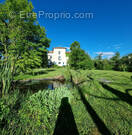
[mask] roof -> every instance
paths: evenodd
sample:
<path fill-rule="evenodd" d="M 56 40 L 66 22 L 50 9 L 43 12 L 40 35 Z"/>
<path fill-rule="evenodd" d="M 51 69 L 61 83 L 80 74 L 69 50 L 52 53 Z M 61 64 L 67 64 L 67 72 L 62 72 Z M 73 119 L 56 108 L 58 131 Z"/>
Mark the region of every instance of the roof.
<path fill-rule="evenodd" d="M 54 47 L 56 48 L 52 48 L 55 49 L 67 49 L 64 47 Z"/>
<path fill-rule="evenodd" d="M 53 53 L 53 51 L 48 51 L 48 53 Z"/>
<path fill-rule="evenodd" d="M 65 53 L 69 53 L 71 52 L 67 52 Z"/>

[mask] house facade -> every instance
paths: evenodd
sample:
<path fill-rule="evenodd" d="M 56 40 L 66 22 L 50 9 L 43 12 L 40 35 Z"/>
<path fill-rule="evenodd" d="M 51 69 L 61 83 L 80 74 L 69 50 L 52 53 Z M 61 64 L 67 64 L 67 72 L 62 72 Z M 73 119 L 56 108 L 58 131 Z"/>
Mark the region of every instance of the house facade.
<path fill-rule="evenodd" d="M 68 59 L 67 54 L 70 53 L 66 51 L 66 48 L 62 47 L 57 47 L 53 48 L 53 50 L 48 52 L 48 57 L 49 65 L 54 65 L 52 64 L 56 65 L 61 66 L 66 66 L 67 64 Z"/>

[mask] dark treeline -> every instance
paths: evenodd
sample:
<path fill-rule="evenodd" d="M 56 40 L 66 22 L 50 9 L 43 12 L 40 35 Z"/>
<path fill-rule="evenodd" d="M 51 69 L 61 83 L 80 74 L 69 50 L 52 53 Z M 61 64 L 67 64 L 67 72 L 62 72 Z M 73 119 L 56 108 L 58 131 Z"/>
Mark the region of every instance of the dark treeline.
<path fill-rule="evenodd" d="M 99 55 L 94 61 L 94 65 L 96 69 L 103 70 L 110 70 L 123 71 L 127 71 L 132 72 L 132 53 L 125 56 L 121 57 L 119 52 L 116 52 L 114 56 L 112 58 L 108 59 L 102 59 L 102 54 Z"/>
<path fill-rule="evenodd" d="M 91 69 L 104 70 L 108 70 L 123 71 L 127 71 L 131 72 L 132 70 L 132 54 L 129 54 L 126 56 L 121 57 L 119 52 L 116 52 L 114 56 L 112 58 L 108 59 L 104 59 L 102 58 L 103 54 L 99 54 L 96 58 L 92 60 L 90 56 L 91 55 L 88 55 L 85 51 L 80 48 L 80 43 L 76 41 L 72 43 L 70 47 L 71 53 L 69 55 L 69 65 L 71 68 L 78 69 Z"/>

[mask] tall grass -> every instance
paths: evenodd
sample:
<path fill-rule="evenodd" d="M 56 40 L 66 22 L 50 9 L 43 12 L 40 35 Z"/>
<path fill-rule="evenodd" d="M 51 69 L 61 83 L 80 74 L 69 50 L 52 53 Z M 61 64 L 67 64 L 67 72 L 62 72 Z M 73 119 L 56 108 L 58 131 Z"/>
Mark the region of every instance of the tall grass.
<path fill-rule="evenodd" d="M 35 135 L 40 134 L 48 135 L 52 135 L 54 131 L 55 123 L 56 122 L 58 113 L 62 98 L 64 97 L 68 97 L 70 102 L 73 98 L 73 97 L 70 91 L 65 87 L 60 87 L 62 88 L 58 88 L 53 91 L 49 90 L 46 90 L 40 91 L 34 94 L 24 97 L 17 95 L 18 98 L 15 98 L 17 96 L 11 96 L 14 97 L 12 100 L 13 102 L 13 99 L 17 99 L 14 105 L 14 101 L 12 104 L 13 104 L 9 112 L 7 112 L 5 116 L 8 122 L 7 123 L 2 129 L 2 130 L 0 133 L 2 135 L 14 135 L 12 134 L 19 135 L 30 135 L 28 134 Z M 13 108 L 16 107 L 16 106 L 19 108 Z M 10 106 L 5 106 L 8 107 Z M 8 118 L 7 116 L 8 113 Z"/>
<path fill-rule="evenodd" d="M 1 60 L 0 69 L 0 84 L 1 96 L 3 96 L 8 93 L 9 90 L 11 85 L 12 79 L 11 65 L 11 61 L 9 57 L 7 60 Z"/>

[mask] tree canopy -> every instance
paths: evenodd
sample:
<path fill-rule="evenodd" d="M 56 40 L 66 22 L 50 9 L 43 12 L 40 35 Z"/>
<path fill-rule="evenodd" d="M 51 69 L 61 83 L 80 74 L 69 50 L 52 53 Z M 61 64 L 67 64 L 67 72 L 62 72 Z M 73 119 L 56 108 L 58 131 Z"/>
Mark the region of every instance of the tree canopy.
<path fill-rule="evenodd" d="M 19 67 L 19 70 L 23 72 L 31 68 L 40 67 L 44 64 L 43 59 L 44 61 L 43 54 L 44 51 L 46 56 L 46 50 L 49 46 L 50 40 L 47 38 L 46 33 L 44 28 L 39 25 L 36 18 L 31 15 L 30 17 L 26 15 L 26 14 L 34 14 L 33 10 L 33 6 L 31 2 L 28 2 L 28 0 L 6 0 L 4 3 L 0 4 L 0 26 L 1 24 L 0 31 L 0 51 L 1 57 L 6 58 L 8 57 L 6 56 L 11 56 L 12 60 L 12 70 L 14 66 L 15 67 Z M 25 14 L 25 15 L 25 16 L 21 18 L 20 14 L 22 10 Z M 43 53 L 42 51 L 43 48 Z"/>
<path fill-rule="evenodd" d="M 93 67 L 93 63 L 89 55 L 88 54 L 87 55 L 85 51 L 80 48 L 80 43 L 76 41 L 72 43 L 70 47 L 71 52 L 69 58 L 69 64 L 72 68 L 77 69 L 92 69 Z"/>

